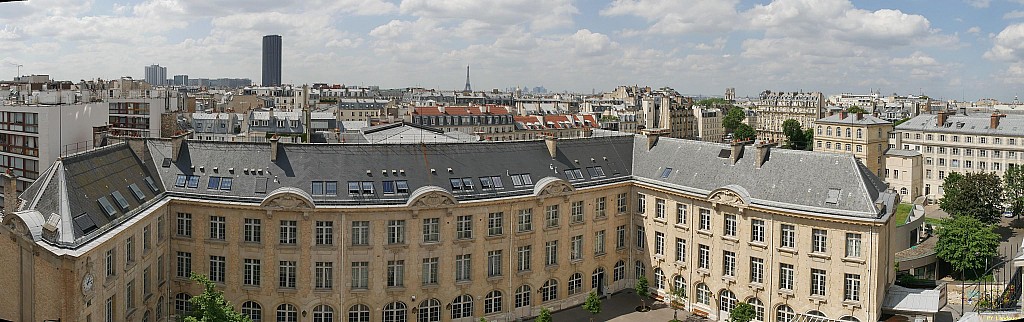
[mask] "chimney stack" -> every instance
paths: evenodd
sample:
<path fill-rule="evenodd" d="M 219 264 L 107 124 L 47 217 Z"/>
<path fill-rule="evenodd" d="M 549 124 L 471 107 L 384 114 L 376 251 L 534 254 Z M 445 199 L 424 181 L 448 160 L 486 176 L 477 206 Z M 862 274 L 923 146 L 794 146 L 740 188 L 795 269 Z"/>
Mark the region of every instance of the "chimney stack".
<path fill-rule="evenodd" d="M 772 142 L 763 142 L 755 146 L 757 153 L 757 158 L 756 160 L 757 164 L 757 168 L 761 168 L 764 163 L 769 160 L 770 156 L 770 152 L 771 148 L 777 145 L 776 143 Z"/>
<path fill-rule="evenodd" d="M 440 114 L 445 114 L 445 106 L 443 105 L 438 105 L 437 108 Z"/>
<path fill-rule="evenodd" d="M 847 116 L 847 112 L 845 110 L 841 110 L 839 114 L 840 116 L 840 120 L 842 120 L 846 118 Z"/>
<path fill-rule="evenodd" d="M 855 114 L 856 116 L 856 120 L 858 120 L 858 121 L 863 119 L 864 114 L 860 112 L 859 112 Z"/>
<path fill-rule="evenodd" d="M 990 117 L 990 129 L 997 129 L 1000 122 L 1001 115 L 997 113 L 994 112 Z"/>
<path fill-rule="evenodd" d="M 3 193 L 4 191 L 3 211 L 8 214 L 16 212 L 19 203 L 17 193 L 17 177 L 13 173 L 13 169 L 9 168 L 3 174 L 4 181 Z"/>
<path fill-rule="evenodd" d="M 670 131 L 667 129 L 645 129 L 640 132 L 647 137 L 647 150 L 650 151 L 657 143 L 660 137 L 667 136 Z"/>
<path fill-rule="evenodd" d="M 276 162 L 278 154 L 279 144 L 279 136 L 275 135 L 269 139 L 270 144 L 271 160 L 272 162 Z"/>
<path fill-rule="evenodd" d="M 553 136 L 548 135 L 543 137 L 548 151 L 551 158 L 553 159 L 556 157 L 557 153 L 557 138 Z"/>
<path fill-rule="evenodd" d="M 744 148 L 747 142 L 745 141 L 734 141 L 731 145 L 731 150 L 730 159 L 733 164 L 737 163 L 739 159 L 741 159 L 743 155 Z"/>
<path fill-rule="evenodd" d="M 172 152 L 171 158 L 172 162 L 177 162 L 180 152 L 183 147 L 185 143 L 185 137 L 190 133 L 186 132 L 175 136 L 171 136 Z"/>
<path fill-rule="evenodd" d="M 937 115 L 937 127 L 943 127 L 946 122 L 947 116 L 947 112 L 943 110 L 944 111 L 939 111 Z"/>

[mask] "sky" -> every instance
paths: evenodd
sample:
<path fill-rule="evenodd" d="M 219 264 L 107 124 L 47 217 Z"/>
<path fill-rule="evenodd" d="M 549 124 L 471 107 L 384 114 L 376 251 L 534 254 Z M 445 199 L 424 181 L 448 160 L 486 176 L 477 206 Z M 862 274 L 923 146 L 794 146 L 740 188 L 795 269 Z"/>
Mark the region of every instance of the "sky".
<path fill-rule="evenodd" d="M 577 92 L 608 91 L 619 85 L 669 86 L 686 95 L 722 95 L 727 87 L 735 87 L 738 96 L 755 96 L 762 91 L 821 91 L 827 95 L 841 93 L 924 94 L 935 98 L 974 100 L 987 97 L 1009 102 L 1024 91 L 1024 0 L 761 0 L 297 0 L 150 0 L 131 2 L 103 0 L 32 0 L 0 4 L 0 79 L 12 79 L 21 67 L 21 74 L 48 74 L 57 80 L 110 79 L 126 76 L 143 79 L 145 65 L 158 64 L 167 67 L 169 77 L 183 73 L 193 78 L 247 78 L 260 82 L 262 35 L 277 34 L 283 37 L 283 82 L 295 84 L 315 83 L 463 89 L 466 65 L 471 65 L 474 90 L 543 86 L 550 90 Z"/>

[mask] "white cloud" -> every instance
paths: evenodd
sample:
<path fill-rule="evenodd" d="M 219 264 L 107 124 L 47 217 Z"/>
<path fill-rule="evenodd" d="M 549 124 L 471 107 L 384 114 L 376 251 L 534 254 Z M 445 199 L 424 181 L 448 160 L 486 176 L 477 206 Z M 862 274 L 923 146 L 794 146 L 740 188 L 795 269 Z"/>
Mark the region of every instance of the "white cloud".
<path fill-rule="evenodd" d="M 399 7 L 400 13 L 408 15 L 439 20 L 474 21 L 481 25 L 505 26 L 522 25 L 527 25 L 533 30 L 545 30 L 573 25 L 573 16 L 580 13 L 570 0 L 555 0 L 543 1 L 521 0 L 493 0 L 489 1 L 467 0 L 403 0 Z"/>
<path fill-rule="evenodd" d="M 625 30 L 624 34 L 631 35 L 641 33 L 668 35 L 704 32 L 727 31 L 732 30 L 737 22 L 737 14 L 736 10 L 737 0 L 700 0 L 690 1 L 668 0 L 616 0 L 607 7 L 601 10 L 600 14 L 604 16 L 639 16 L 652 24 L 646 30 Z"/>
<path fill-rule="evenodd" d="M 1010 25 L 1005 28 L 994 37 L 994 46 L 986 52 L 983 57 L 990 60 L 1001 61 L 1015 61 L 1024 58 L 1024 23 L 1020 23 Z"/>
<path fill-rule="evenodd" d="M 991 0 L 964 0 L 964 2 L 973 7 L 978 8 L 987 8 L 991 5 Z"/>
<path fill-rule="evenodd" d="M 899 57 L 891 59 L 891 64 L 895 65 L 914 66 L 930 66 L 937 65 L 938 61 L 924 53 L 919 51 L 917 51 L 908 57 Z"/>
<path fill-rule="evenodd" d="M 967 31 L 967 33 L 974 34 L 980 34 L 981 30 L 981 28 L 977 26 L 972 26 L 974 27 L 970 27 Z"/>
<path fill-rule="evenodd" d="M 1024 11 L 1018 10 L 1013 10 L 1003 15 L 1003 19 L 1009 20 L 1018 19 L 1024 18 Z"/>

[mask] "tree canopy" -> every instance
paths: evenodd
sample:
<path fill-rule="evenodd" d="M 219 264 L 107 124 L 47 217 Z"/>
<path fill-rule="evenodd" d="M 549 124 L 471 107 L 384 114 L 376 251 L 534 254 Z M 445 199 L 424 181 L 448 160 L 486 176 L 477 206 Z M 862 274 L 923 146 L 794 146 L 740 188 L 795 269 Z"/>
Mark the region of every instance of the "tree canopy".
<path fill-rule="evenodd" d="M 782 129 L 783 127 L 783 133 L 787 138 L 786 148 L 801 150 L 808 149 L 810 146 L 809 140 L 812 140 L 813 134 L 809 128 L 806 132 L 802 127 L 799 122 L 794 119 L 788 119 L 783 122 Z"/>
<path fill-rule="evenodd" d="M 1004 175 L 1004 198 L 1009 207 L 1009 210 L 1016 216 L 1020 216 L 1024 210 L 1024 168 L 1019 165 L 1009 165 Z"/>
<path fill-rule="evenodd" d="M 849 113 L 868 113 L 863 107 L 857 106 L 853 106 L 846 108 L 846 110 Z"/>
<path fill-rule="evenodd" d="M 729 322 L 748 322 L 752 321 L 755 317 L 756 313 L 754 308 L 752 305 L 745 302 L 741 302 L 736 304 L 734 308 L 729 312 Z"/>
<path fill-rule="evenodd" d="M 722 125 L 726 132 L 734 132 L 742 122 L 746 116 L 743 108 L 738 107 L 734 107 L 724 111 L 725 115 L 722 120 Z"/>
<path fill-rule="evenodd" d="M 193 309 L 191 313 L 183 319 L 187 322 L 252 322 L 249 318 L 234 310 L 232 306 L 224 297 L 223 292 L 216 289 L 216 285 L 205 276 L 192 272 L 190 278 L 204 287 L 203 293 L 193 297 L 189 301 Z"/>
<path fill-rule="evenodd" d="M 696 102 L 695 105 L 713 107 L 722 107 L 731 105 L 731 102 L 722 98 L 706 98 Z"/>
<path fill-rule="evenodd" d="M 989 173 L 977 173 L 971 172 L 964 174 L 952 172 L 944 180 L 942 187 L 944 194 L 939 203 L 940 208 L 952 216 L 956 217 L 967 216 L 973 217 L 984 223 L 997 223 L 1003 210 L 1003 188 L 1001 178 L 993 172 Z"/>
<path fill-rule="evenodd" d="M 752 140 L 756 137 L 756 133 L 754 129 L 749 126 L 749 125 L 741 123 L 735 130 L 733 133 L 733 138 L 736 140 L 744 141 L 748 140 Z"/>
<path fill-rule="evenodd" d="M 536 319 L 536 322 L 552 322 L 552 317 L 551 313 L 549 309 L 545 307 L 541 309 L 540 313 Z"/>
<path fill-rule="evenodd" d="M 936 256 L 949 263 L 955 269 L 962 273 L 969 270 L 974 271 L 984 268 L 985 259 L 998 255 L 997 250 L 1001 236 L 994 232 L 994 227 L 970 216 L 958 216 L 944 219 L 941 226 L 938 230 L 938 240 L 936 246 Z"/>
<path fill-rule="evenodd" d="M 588 295 L 583 305 L 584 309 L 589 312 L 593 315 L 596 315 L 600 313 L 602 308 L 602 304 L 600 299 L 596 291 L 591 291 Z M 593 317 L 591 317 L 591 321 L 593 321 Z"/>

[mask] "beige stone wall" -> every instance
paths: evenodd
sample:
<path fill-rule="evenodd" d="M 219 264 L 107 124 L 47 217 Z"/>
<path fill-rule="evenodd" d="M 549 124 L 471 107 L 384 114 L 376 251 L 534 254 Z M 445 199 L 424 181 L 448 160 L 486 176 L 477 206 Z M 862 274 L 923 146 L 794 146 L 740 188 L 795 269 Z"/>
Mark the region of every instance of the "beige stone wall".
<path fill-rule="evenodd" d="M 1009 164 L 1024 165 L 1024 136 L 990 136 L 967 134 L 959 134 L 924 131 L 900 131 L 895 134 L 891 141 L 895 147 L 910 150 L 914 150 L 922 153 L 923 193 L 936 200 L 941 198 L 943 194 L 941 187 L 944 177 L 953 172 L 994 172 L 1001 177 L 1005 172 Z M 980 163 L 985 163 L 986 167 L 980 170 Z M 953 154 L 953 148 L 958 149 L 958 154 Z M 953 167 L 953 160 L 957 160 L 957 166 Z M 967 155 L 967 149 L 971 149 L 971 155 Z M 986 143 L 980 143 L 984 137 Z M 971 167 L 966 167 L 969 160 Z M 969 137 L 971 142 L 967 142 Z M 985 151 L 983 156 L 981 151 Z"/>
<path fill-rule="evenodd" d="M 911 202 L 915 199 L 923 194 L 922 155 L 910 157 L 891 155 L 886 155 L 886 166 L 885 181 L 890 184 L 890 187 L 900 194 L 903 202 Z"/>
<path fill-rule="evenodd" d="M 848 154 L 854 155 L 878 176 L 883 177 L 886 166 L 884 154 L 888 148 L 888 133 L 894 129 L 892 124 L 861 125 L 853 124 L 841 124 L 826 122 L 817 122 L 815 126 L 814 151 Z M 863 136 L 858 138 L 856 134 L 859 129 Z M 850 129 L 851 136 L 846 135 L 846 129 Z M 849 150 L 845 149 L 849 146 Z"/>

